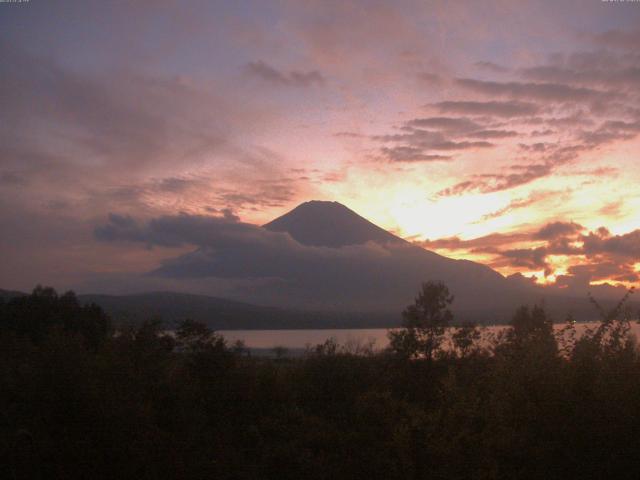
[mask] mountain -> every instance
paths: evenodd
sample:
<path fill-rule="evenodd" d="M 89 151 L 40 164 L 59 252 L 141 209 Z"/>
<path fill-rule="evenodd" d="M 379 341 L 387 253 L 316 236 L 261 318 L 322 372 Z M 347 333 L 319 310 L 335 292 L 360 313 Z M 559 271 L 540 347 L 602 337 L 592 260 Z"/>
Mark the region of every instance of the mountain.
<path fill-rule="evenodd" d="M 402 244 L 407 242 L 370 222 L 345 206 L 337 202 L 321 201 L 309 201 L 298 206 L 286 214 L 264 225 L 267 230 L 288 233 L 301 244 L 310 246 L 339 247 L 373 242 L 381 244 Z"/>
<path fill-rule="evenodd" d="M 95 303 L 101 307 L 118 323 L 136 323 L 153 318 L 159 318 L 169 325 L 184 318 L 202 321 L 217 329 L 238 328 L 269 328 L 266 326 L 276 323 L 278 327 L 285 327 L 300 319 L 290 312 L 271 307 L 262 307 L 246 303 L 202 295 L 198 295 L 170 292 L 151 292 L 142 294 L 122 295 L 87 294 L 78 296 L 80 303 Z"/>
<path fill-rule="evenodd" d="M 301 253 L 290 256 L 280 255 L 278 264 L 271 269 L 283 273 L 285 281 L 273 289 L 254 290 L 252 294 L 259 302 L 336 311 L 397 312 L 412 301 L 422 282 L 432 280 L 445 282 L 456 296 L 455 309 L 465 317 L 490 321 L 504 321 L 516 305 L 526 297 L 519 286 L 514 285 L 497 272 L 486 266 L 466 260 L 451 259 L 416 246 L 375 225 L 340 203 L 325 201 L 309 201 L 298 206 L 289 212 L 264 225 L 264 230 L 285 233 L 308 250 L 301 248 Z M 243 263 L 242 255 L 234 252 L 231 259 L 221 253 L 220 258 L 238 264 Z M 326 249 L 318 253 L 308 248 L 319 247 Z M 321 261 L 314 261 L 314 255 L 323 257 Z M 268 261 L 260 258 L 258 264 L 262 265 Z M 289 273 L 293 280 L 286 281 Z"/>
<path fill-rule="evenodd" d="M 586 297 L 578 298 L 564 297 L 547 289 L 524 282 L 511 281 L 487 266 L 472 261 L 451 259 L 414 245 L 384 230 L 337 202 L 311 201 L 302 204 L 264 226 L 268 231 L 285 232 L 302 245 L 328 248 L 351 255 L 355 249 L 374 244 L 379 246 L 377 255 L 372 255 L 364 261 L 356 255 L 346 261 L 338 254 L 320 266 L 314 265 L 313 271 L 309 268 L 297 276 L 297 284 L 281 297 L 281 301 L 354 311 L 383 312 L 399 312 L 412 301 L 422 282 L 430 280 L 444 282 L 455 296 L 453 308 L 458 319 L 492 323 L 508 321 L 517 307 L 523 304 L 544 303 L 557 318 L 564 318 L 568 312 L 593 318 L 593 310 Z M 286 285 L 278 288 L 286 289 Z"/>
<path fill-rule="evenodd" d="M 99 295 L 80 295 L 81 301 L 98 303 L 118 321 L 139 321 L 158 315 L 170 322 L 187 317 L 205 322 L 217 329 L 371 327 L 397 325 L 403 309 L 413 302 L 422 282 L 440 281 L 446 284 L 454 295 L 453 311 L 457 321 L 475 321 L 481 323 L 503 323 L 509 321 L 518 305 L 544 302 L 556 320 L 563 320 L 569 311 L 581 320 L 594 320 L 594 312 L 586 297 L 570 298 L 518 279 L 508 279 L 487 266 L 467 260 L 455 260 L 424 249 L 387 232 L 341 204 L 334 202 L 310 201 L 261 227 L 233 221 L 189 222 L 190 217 L 178 217 L 174 224 L 168 219 L 155 225 L 162 237 L 187 233 L 198 242 L 195 250 L 163 262 L 162 266 L 146 275 L 157 280 L 168 278 L 183 291 L 204 291 L 217 296 L 210 296 L 161 292 L 119 296 Z M 9 297 L 17 292 L 0 292 L 0 296 Z"/>

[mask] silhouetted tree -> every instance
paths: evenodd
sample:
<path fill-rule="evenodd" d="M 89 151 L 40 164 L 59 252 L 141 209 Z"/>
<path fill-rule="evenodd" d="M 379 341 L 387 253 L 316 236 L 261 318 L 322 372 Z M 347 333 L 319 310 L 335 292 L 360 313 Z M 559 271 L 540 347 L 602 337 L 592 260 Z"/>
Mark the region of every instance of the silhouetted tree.
<path fill-rule="evenodd" d="M 111 321 L 101 308 L 95 304 L 81 305 L 74 292 L 68 291 L 60 297 L 53 288 L 38 285 L 30 295 L 14 297 L 0 307 L 0 329 L 5 329 L 11 331 L 18 336 L 28 338 L 35 343 L 39 343 L 53 330 L 60 330 L 66 333 L 82 336 L 89 346 L 94 349 L 98 348 L 111 333 Z"/>
<path fill-rule="evenodd" d="M 521 306 L 516 312 L 510 323 L 511 329 L 511 336 L 514 341 L 519 344 L 525 344 L 531 342 L 548 342 L 550 343 L 554 341 L 553 330 L 553 323 L 542 306 L 535 305 L 531 310 L 528 306 Z"/>
<path fill-rule="evenodd" d="M 452 297 L 442 284 L 427 283 L 404 313 L 405 328 L 391 335 L 396 349 L 406 357 L 340 345 L 333 338 L 299 356 L 278 359 L 243 355 L 204 324 L 185 319 L 171 335 L 157 319 L 119 329 L 94 347 L 87 340 L 92 330 L 84 328 L 76 297 L 41 288 L 27 299 L 0 308 L 0 478 L 120 478 L 319 479 L 365 478 L 373 480 L 444 478 L 636 478 L 640 401 L 640 355 L 627 330 L 628 320 L 621 310 L 598 337 L 598 325 L 583 339 L 565 342 L 561 355 L 555 346 L 551 320 L 542 307 L 518 308 L 509 327 L 479 354 L 479 330 L 470 324 L 453 329 L 451 339 L 456 354 L 444 354 Z M 574 335 L 573 322 L 570 318 L 562 334 Z M 431 358 L 430 362 L 410 361 L 406 358 Z"/>
<path fill-rule="evenodd" d="M 409 357 L 423 357 L 431 361 L 443 341 L 446 328 L 450 325 L 453 315 L 449 308 L 454 299 L 449 290 L 443 283 L 430 281 L 422 284 L 422 288 L 415 300 L 414 304 L 408 306 L 403 312 L 403 328 L 397 331 L 390 331 L 389 336 L 391 349 L 396 352 Z"/>
<path fill-rule="evenodd" d="M 457 353 L 461 357 L 465 357 L 472 353 L 481 339 L 481 330 L 473 323 L 465 323 L 456 329 L 452 336 L 453 345 Z"/>

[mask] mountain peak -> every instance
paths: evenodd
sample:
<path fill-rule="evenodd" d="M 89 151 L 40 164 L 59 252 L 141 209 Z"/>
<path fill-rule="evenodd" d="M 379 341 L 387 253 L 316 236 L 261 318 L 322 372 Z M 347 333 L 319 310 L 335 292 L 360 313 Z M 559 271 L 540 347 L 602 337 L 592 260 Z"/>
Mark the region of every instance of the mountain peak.
<path fill-rule="evenodd" d="M 373 242 L 384 244 L 391 243 L 403 243 L 403 240 L 370 222 L 339 202 L 311 200 L 301 204 L 289 212 L 267 224 L 263 227 L 271 231 L 287 232 L 296 240 L 305 245 L 313 246 L 336 247 Z"/>

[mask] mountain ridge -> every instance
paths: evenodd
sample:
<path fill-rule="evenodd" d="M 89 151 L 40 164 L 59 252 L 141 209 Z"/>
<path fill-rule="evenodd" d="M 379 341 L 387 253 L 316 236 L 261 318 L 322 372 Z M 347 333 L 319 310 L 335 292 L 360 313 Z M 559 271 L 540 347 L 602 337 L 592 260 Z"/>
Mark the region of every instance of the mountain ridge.
<path fill-rule="evenodd" d="M 339 247 L 350 245 L 362 244 L 371 241 L 382 244 L 391 243 L 395 244 L 410 243 L 379 227 L 339 202 L 313 200 L 303 203 L 281 216 L 262 226 L 269 231 L 289 233 L 295 240 L 304 245 L 310 246 Z"/>

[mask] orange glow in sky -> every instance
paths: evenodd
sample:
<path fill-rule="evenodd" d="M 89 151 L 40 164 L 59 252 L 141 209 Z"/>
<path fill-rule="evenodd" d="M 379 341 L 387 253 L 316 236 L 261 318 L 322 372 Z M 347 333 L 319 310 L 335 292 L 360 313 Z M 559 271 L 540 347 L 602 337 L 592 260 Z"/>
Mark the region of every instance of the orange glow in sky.
<path fill-rule="evenodd" d="M 3 103 L 0 166 L 0 220 L 8 233 L 0 242 L 8 260 L 0 275 L 0 286 L 26 288 L 37 281 L 73 286 L 129 267 L 137 251 L 120 254 L 97 244 L 92 232 L 113 212 L 127 225 L 177 214 L 216 216 L 261 225 L 311 199 L 338 201 L 385 229 L 443 255 L 483 262 L 505 275 L 520 273 L 546 284 L 637 284 L 640 279 L 640 169 L 640 91 L 637 78 L 640 8 L 630 2 L 502 2 L 430 2 L 407 0 L 393 6 L 388 2 L 293 2 L 203 3 L 192 9 L 172 0 L 154 8 L 120 9 L 105 1 L 93 8 L 80 2 L 71 17 L 44 1 L 3 9 L 0 70 L 11 94 Z M 145 265 L 162 257 L 150 249 Z"/>

